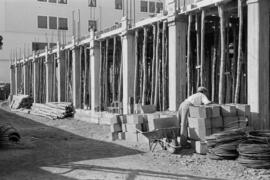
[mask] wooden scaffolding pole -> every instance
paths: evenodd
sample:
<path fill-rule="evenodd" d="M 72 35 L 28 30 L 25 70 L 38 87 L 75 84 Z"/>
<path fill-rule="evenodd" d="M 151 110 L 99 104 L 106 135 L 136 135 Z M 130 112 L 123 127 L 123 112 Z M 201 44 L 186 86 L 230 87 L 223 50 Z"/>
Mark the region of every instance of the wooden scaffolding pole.
<path fill-rule="evenodd" d="M 200 22 L 199 24 L 200 20 L 199 14 L 196 14 L 196 62 L 197 76 L 196 80 L 197 79 L 196 85 L 197 89 L 200 85 L 200 72 L 201 68 L 200 63 Z"/>
<path fill-rule="evenodd" d="M 103 52 L 102 41 L 100 41 L 100 72 L 99 76 L 100 80 L 99 78 L 100 84 L 99 83 L 100 87 L 100 91 L 99 95 L 100 109 L 98 110 L 102 111 L 103 109 Z"/>
<path fill-rule="evenodd" d="M 123 57 L 122 52 L 121 50 L 120 57 L 121 57 L 120 60 L 120 71 L 118 85 L 118 90 L 119 94 L 118 98 L 118 102 L 122 102 L 123 96 Z M 122 39 L 121 42 L 121 47 L 123 47 L 122 44 Z"/>
<path fill-rule="evenodd" d="M 105 67 L 104 74 L 104 92 L 105 90 L 104 97 L 104 101 L 105 107 L 108 107 L 109 98 L 108 87 L 108 79 L 109 81 L 108 74 L 109 74 L 108 71 L 108 64 L 109 48 L 109 39 L 106 39 L 106 45 L 105 54 L 106 52 L 105 57 L 105 65 L 104 69 Z"/>
<path fill-rule="evenodd" d="M 218 27 L 217 23 L 215 20 L 215 24 L 214 39 L 214 46 L 212 52 L 212 73 L 211 78 L 212 88 L 211 93 L 212 91 L 212 95 L 211 99 L 213 103 L 215 101 L 216 83 L 216 71 L 217 57 L 218 41 L 219 43 L 218 38 L 219 38 Z"/>
<path fill-rule="evenodd" d="M 156 39 L 157 37 L 156 44 L 156 64 L 155 79 L 155 93 L 154 104 L 158 109 L 159 101 L 159 77 L 160 79 L 159 74 L 160 74 L 159 71 L 159 52 L 160 36 L 159 38 L 160 34 L 160 29 L 159 24 L 161 23 L 157 22 L 157 34 Z"/>
<path fill-rule="evenodd" d="M 165 111 L 166 105 L 165 106 L 166 96 L 166 55 L 165 53 L 166 47 L 165 43 L 166 39 L 166 31 L 167 25 L 165 21 L 163 22 L 162 33 L 162 89 L 161 93 L 162 91 L 162 96 L 161 101 L 162 99 L 162 105 L 161 110 Z"/>
<path fill-rule="evenodd" d="M 205 46 L 204 48 L 205 44 L 205 10 L 202 10 L 201 15 L 201 67 L 200 76 L 201 82 L 201 86 L 205 86 Z"/>
<path fill-rule="evenodd" d="M 237 30 L 235 21 L 232 25 L 233 33 L 233 47 L 234 49 L 233 53 L 234 51 L 233 57 L 231 63 L 232 79 L 232 100 L 234 101 L 235 94 L 236 78 L 236 70 L 237 54 Z"/>
<path fill-rule="evenodd" d="M 225 61 L 225 24 L 224 13 L 224 9 L 223 5 L 219 5 L 218 8 L 219 15 L 220 19 L 220 25 L 221 43 L 221 50 L 220 65 L 220 69 L 219 86 L 219 104 L 225 103 L 224 102 L 224 79 Z"/>
<path fill-rule="evenodd" d="M 147 83 L 147 79 L 148 75 L 147 70 L 147 47 L 148 39 L 148 35 L 147 31 L 148 31 L 147 27 L 144 27 L 144 33 L 143 50 L 142 64 L 143 70 L 143 86 L 142 101 L 142 105 L 145 105 L 146 103 L 146 99 Z"/>
<path fill-rule="evenodd" d="M 192 20 L 192 16 L 193 15 L 189 14 L 188 19 L 188 24 L 187 41 L 187 96 L 190 96 L 191 94 L 192 85 L 191 78 L 191 56 L 192 52 L 191 45 L 191 28 Z"/>
<path fill-rule="evenodd" d="M 116 99 L 116 69 L 115 71 L 116 67 L 116 36 L 114 36 L 113 39 L 113 64 L 112 75 L 113 73 L 112 82 L 112 101 L 113 103 Z"/>
<path fill-rule="evenodd" d="M 242 67 L 242 60 L 243 54 L 242 50 L 243 32 L 243 13 L 242 4 L 242 0 L 238 0 L 238 6 L 239 24 L 239 31 L 238 46 L 238 50 L 237 67 L 236 85 L 235 93 L 234 102 L 237 103 L 239 102 L 240 86 Z"/>
<path fill-rule="evenodd" d="M 152 25 L 153 31 L 153 50 L 152 65 L 152 73 L 151 88 L 151 104 L 154 104 L 155 92 L 155 68 L 156 64 L 155 66 L 156 62 L 156 25 L 154 24 Z"/>

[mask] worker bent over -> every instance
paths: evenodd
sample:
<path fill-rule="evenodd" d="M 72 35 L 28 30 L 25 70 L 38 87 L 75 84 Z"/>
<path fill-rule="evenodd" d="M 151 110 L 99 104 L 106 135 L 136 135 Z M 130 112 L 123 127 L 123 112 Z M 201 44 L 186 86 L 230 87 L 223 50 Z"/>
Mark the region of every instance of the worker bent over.
<path fill-rule="evenodd" d="M 202 104 L 206 105 L 211 103 L 211 101 L 209 101 L 206 95 L 207 91 L 208 90 L 204 87 L 199 87 L 196 93 L 188 97 L 185 101 L 181 103 L 178 110 L 177 115 L 178 124 L 179 124 L 181 128 L 180 135 L 180 142 L 182 147 L 185 147 L 187 144 L 187 134 L 188 136 L 187 128 L 188 124 L 189 108 L 191 106 L 195 106 L 202 105 Z"/>

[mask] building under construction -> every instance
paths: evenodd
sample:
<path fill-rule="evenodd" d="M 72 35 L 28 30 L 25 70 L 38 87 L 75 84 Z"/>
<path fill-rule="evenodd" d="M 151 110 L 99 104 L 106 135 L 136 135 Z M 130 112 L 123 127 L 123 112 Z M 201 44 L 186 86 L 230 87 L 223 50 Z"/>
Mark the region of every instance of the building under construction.
<path fill-rule="evenodd" d="M 110 28 L 97 32 L 91 31 L 88 37 L 78 39 L 74 36 L 70 44 L 62 44 L 58 43 L 56 47 L 42 51 L 35 52 L 29 57 L 24 57 L 20 59 L 12 59 L 11 71 L 11 94 L 23 93 L 32 96 L 35 103 L 60 102 L 72 102 L 78 113 L 89 115 L 104 111 L 122 113 L 131 113 L 136 104 L 153 105 L 160 111 L 176 111 L 183 100 L 189 95 L 195 92 L 198 86 L 206 86 L 209 91 L 209 98 L 216 103 L 239 103 L 250 104 L 251 112 L 250 125 L 256 129 L 270 129 L 269 114 L 270 110 L 269 53 L 269 44 L 270 0 L 167 0 L 166 4 L 167 10 L 154 17 L 132 24 L 128 18 L 124 17 L 120 23 Z"/>

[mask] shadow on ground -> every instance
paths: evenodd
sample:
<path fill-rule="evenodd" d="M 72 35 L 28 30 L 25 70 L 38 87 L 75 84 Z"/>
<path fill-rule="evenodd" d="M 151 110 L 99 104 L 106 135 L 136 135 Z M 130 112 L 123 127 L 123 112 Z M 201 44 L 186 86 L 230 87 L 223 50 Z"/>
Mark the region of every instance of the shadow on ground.
<path fill-rule="evenodd" d="M 0 111 L 0 119 L 1 123 L 10 123 L 19 131 L 22 137 L 22 143 L 11 147 L 0 150 L 0 175 L 1 179 L 63 179 L 59 177 L 55 177 L 47 172 L 40 169 L 43 166 L 52 166 L 58 164 L 62 164 L 79 161 L 103 158 L 110 158 L 137 154 L 142 152 L 112 143 L 108 142 L 100 141 L 79 136 L 66 131 L 62 130 L 36 122 L 30 119 L 24 118 L 15 114 L 1 110 Z"/>
<path fill-rule="evenodd" d="M 53 168 L 59 168 L 66 169 L 64 172 L 58 173 L 64 176 L 70 174 L 75 171 L 79 170 L 80 171 L 87 171 L 90 173 L 94 174 L 94 172 L 98 172 L 101 174 L 116 174 L 125 176 L 127 180 L 143 179 L 147 179 L 162 180 L 168 179 L 172 180 L 177 179 L 182 179 L 203 180 L 220 180 L 222 179 L 212 178 L 208 178 L 195 176 L 184 174 L 177 174 L 161 172 L 153 171 L 149 170 L 135 169 L 126 169 L 114 167 L 109 167 L 93 165 L 77 164 L 69 164 L 65 165 L 61 165 L 50 167 Z"/>

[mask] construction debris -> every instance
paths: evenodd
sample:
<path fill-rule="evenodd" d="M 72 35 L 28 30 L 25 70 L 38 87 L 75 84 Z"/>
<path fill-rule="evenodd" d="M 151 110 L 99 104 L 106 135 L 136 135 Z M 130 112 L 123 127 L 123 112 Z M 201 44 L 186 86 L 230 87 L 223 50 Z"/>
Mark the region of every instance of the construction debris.
<path fill-rule="evenodd" d="M 28 95 L 13 95 L 10 105 L 10 108 L 13 109 L 19 109 L 21 108 L 30 109 L 33 103 L 33 98 Z"/>
<path fill-rule="evenodd" d="M 62 119 L 64 118 L 73 116 L 74 112 L 73 104 L 68 102 L 62 102 L 60 103 L 54 102 L 44 104 L 34 103 L 31 109 L 31 114 L 46 117 L 52 119 Z"/>
<path fill-rule="evenodd" d="M 1 124 L 0 127 L 0 147 L 2 147 L 8 145 L 8 144 L 13 142 L 14 143 L 19 142 L 21 137 L 20 136 L 20 135 L 14 127 L 8 124 Z"/>

